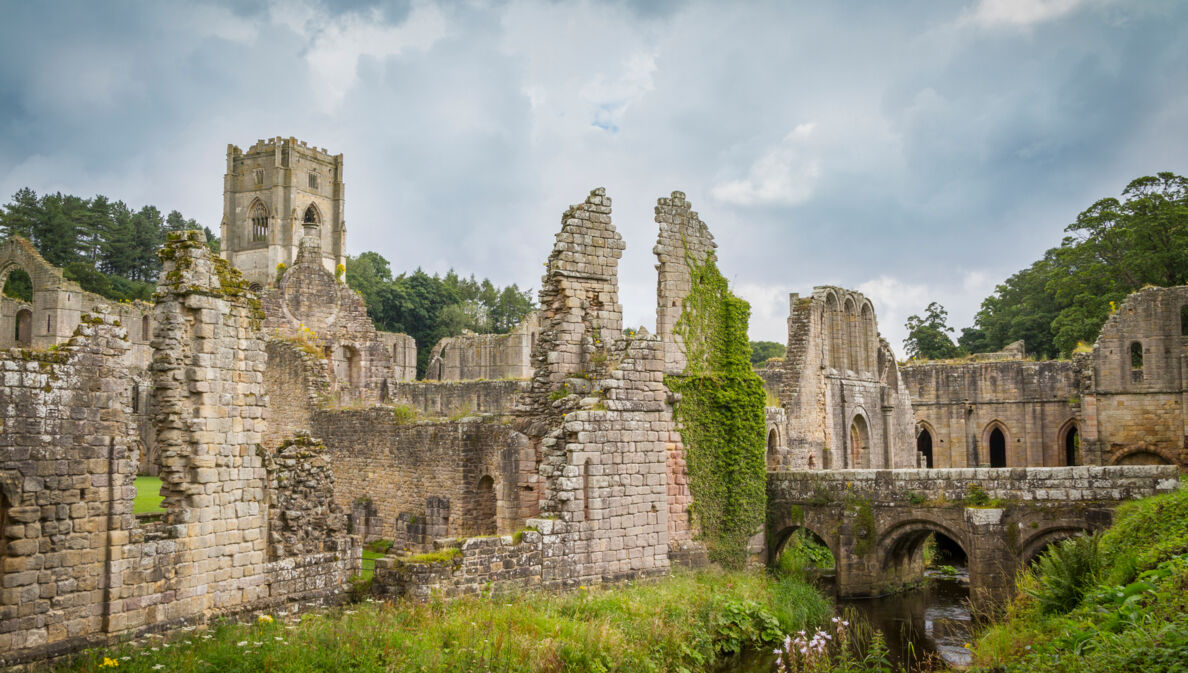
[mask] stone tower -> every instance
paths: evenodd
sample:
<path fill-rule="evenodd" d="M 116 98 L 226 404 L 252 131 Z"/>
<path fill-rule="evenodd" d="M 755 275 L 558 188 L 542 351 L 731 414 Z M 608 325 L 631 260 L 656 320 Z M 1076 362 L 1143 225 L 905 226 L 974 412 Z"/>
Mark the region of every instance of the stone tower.
<path fill-rule="evenodd" d="M 337 265 L 345 263 L 345 236 L 343 166 L 342 154 L 335 155 L 292 138 L 277 137 L 258 141 L 245 152 L 235 145 L 228 145 L 224 192 L 224 214 L 222 224 L 222 254 L 253 286 L 266 287 L 274 284 L 278 264 L 292 265 L 296 259 L 301 238 L 308 233 L 320 239 L 323 265 L 333 274 Z"/>

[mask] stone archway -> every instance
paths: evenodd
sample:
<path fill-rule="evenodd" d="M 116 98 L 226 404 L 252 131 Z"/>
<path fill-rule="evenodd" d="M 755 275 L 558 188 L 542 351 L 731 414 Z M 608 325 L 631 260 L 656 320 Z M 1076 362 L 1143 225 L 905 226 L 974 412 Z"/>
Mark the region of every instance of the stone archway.
<path fill-rule="evenodd" d="M 1080 447 L 1080 436 L 1078 427 L 1074 419 L 1070 419 L 1062 428 L 1059 434 L 1062 451 L 1063 466 L 1075 466 L 1082 462 Z"/>
<path fill-rule="evenodd" d="M 1008 453 L 1009 435 L 1006 426 L 997 420 L 993 420 L 987 425 L 983 432 L 983 440 L 982 444 L 986 449 L 989 466 L 993 468 L 1009 467 Z"/>
<path fill-rule="evenodd" d="M 497 530 L 497 499 L 494 480 L 490 475 L 484 475 L 477 483 L 475 494 L 475 512 L 474 516 L 476 533 L 480 535 L 494 535 Z"/>
<path fill-rule="evenodd" d="M 32 342 L 32 311 L 27 308 L 23 308 L 17 312 L 14 322 L 14 337 L 15 343 L 19 346 L 29 346 Z"/>
<path fill-rule="evenodd" d="M 952 547 L 960 551 L 968 566 L 970 557 L 970 545 L 960 534 L 947 525 L 926 519 L 913 519 L 900 523 L 883 534 L 878 545 L 878 560 L 885 582 L 893 584 L 897 582 L 903 583 L 916 581 L 922 576 L 924 568 L 924 545 L 929 536 L 938 536 L 947 539 Z"/>
<path fill-rule="evenodd" d="M 1020 555 L 1020 568 L 1024 568 L 1030 565 L 1050 547 L 1058 542 L 1093 533 L 1093 531 L 1085 527 L 1071 526 L 1060 526 L 1049 528 L 1034 534 L 1022 543 Z"/>
<path fill-rule="evenodd" d="M 779 470 L 780 465 L 780 458 L 778 454 L 779 441 L 779 437 L 777 429 L 773 427 L 769 429 L 767 440 L 766 459 L 767 472 Z"/>

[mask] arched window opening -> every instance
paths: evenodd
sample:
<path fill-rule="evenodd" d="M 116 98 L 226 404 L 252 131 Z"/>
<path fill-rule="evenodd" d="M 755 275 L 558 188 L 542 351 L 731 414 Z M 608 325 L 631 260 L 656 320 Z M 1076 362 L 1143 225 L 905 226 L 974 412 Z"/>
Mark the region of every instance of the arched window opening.
<path fill-rule="evenodd" d="M 17 312 L 15 323 L 14 337 L 17 344 L 26 346 L 32 344 L 32 311 L 28 309 L 23 309 Z"/>
<path fill-rule="evenodd" d="M 858 415 L 852 421 L 850 429 L 850 467 L 857 469 L 870 469 L 869 432 L 864 416 Z"/>
<path fill-rule="evenodd" d="M 140 408 L 140 388 L 138 384 L 133 383 L 131 391 L 131 409 L 132 413 L 138 413 Z"/>
<path fill-rule="evenodd" d="M 923 467 L 930 469 L 934 467 L 933 456 L 933 439 L 931 434 L 926 427 L 921 427 L 920 431 L 917 437 L 917 451 L 921 456 Z"/>
<path fill-rule="evenodd" d="M 476 507 L 475 511 L 476 531 L 478 535 L 494 535 L 497 530 L 496 514 L 497 504 L 493 478 L 486 474 L 478 482 L 476 490 Z"/>
<path fill-rule="evenodd" d="M 2 294 L 7 297 L 30 303 L 33 301 L 33 290 L 31 278 L 27 272 L 18 268 L 11 271 L 8 276 L 3 285 Z"/>
<path fill-rule="evenodd" d="M 146 315 L 142 317 L 141 324 L 141 331 L 142 339 L 147 342 L 151 340 L 151 326 L 149 317 Z"/>
<path fill-rule="evenodd" d="M 1132 370 L 1143 370 L 1143 348 L 1140 342 L 1137 341 L 1130 344 L 1130 364 Z"/>
<path fill-rule="evenodd" d="M 1007 467 L 1006 448 L 1006 441 L 1005 436 L 1001 429 L 996 427 L 991 432 L 989 436 L 989 447 L 990 467 L 995 468 Z"/>
<path fill-rule="evenodd" d="M 358 350 L 351 346 L 343 346 L 342 351 L 344 370 L 340 378 L 353 388 L 357 388 L 361 387 L 363 382 L 362 367 L 362 359 Z"/>
<path fill-rule="evenodd" d="M 767 471 L 776 471 L 779 467 L 779 457 L 777 452 L 778 448 L 778 433 L 774 428 L 769 431 L 767 441 Z"/>
<path fill-rule="evenodd" d="M 252 242 L 258 242 L 267 241 L 268 235 L 268 222 L 269 218 L 267 210 L 261 202 L 257 201 L 253 204 L 250 213 L 250 217 L 252 229 Z"/>
<path fill-rule="evenodd" d="M 319 213 L 314 205 L 310 204 L 304 212 L 303 223 L 306 235 L 311 235 L 316 233 L 316 230 L 320 223 Z"/>
<path fill-rule="evenodd" d="M 1076 425 L 1070 426 L 1065 435 L 1064 447 L 1065 451 L 1065 466 L 1074 466 L 1078 464 L 1077 458 L 1080 448 L 1080 441 L 1079 434 Z"/>

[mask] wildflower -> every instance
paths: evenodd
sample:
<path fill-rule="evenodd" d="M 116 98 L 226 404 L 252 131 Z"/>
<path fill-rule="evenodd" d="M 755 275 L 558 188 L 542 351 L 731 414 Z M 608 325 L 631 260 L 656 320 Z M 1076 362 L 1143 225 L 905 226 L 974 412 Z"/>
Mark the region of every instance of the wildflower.
<path fill-rule="evenodd" d="M 161 670 L 165 668 L 164 664 L 157 664 L 152 667 L 153 670 Z"/>
<path fill-rule="evenodd" d="M 104 657 L 102 662 L 99 666 L 99 668 L 113 668 L 119 666 L 119 661 L 115 659 Z"/>
<path fill-rule="evenodd" d="M 248 645 L 248 641 L 244 640 L 246 641 L 241 641 L 237 643 L 237 647 L 245 647 Z"/>
<path fill-rule="evenodd" d="M 274 622 L 274 618 L 271 616 L 266 614 L 258 615 L 257 622 L 260 624 L 271 624 Z"/>

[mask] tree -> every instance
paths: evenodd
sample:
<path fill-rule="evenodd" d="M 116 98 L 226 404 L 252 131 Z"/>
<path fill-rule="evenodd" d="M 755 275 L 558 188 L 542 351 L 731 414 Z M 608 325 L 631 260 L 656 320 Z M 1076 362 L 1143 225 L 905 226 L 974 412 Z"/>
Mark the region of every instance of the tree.
<path fill-rule="evenodd" d="M 947 325 L 948 312 L 937 302 L 931 302 L 926 308 L 924 317 L 913 315 L 909 316 L 905 324 L 909 334 L 904 343 L 908 356 L 913 359 L 939 359 L 957 357 L 962 354 L 961 350 L 954 344 L 947 333 L 954 330 Z"/>
<path fill-rule="evenodd" d="M 0 219 L 0 237 L 7 238 L 13 236 L 19 236 L 32 240 L 34 227 L 45 216 L 40 199 L 34 191 L 26 187 L 19 190 L 14 194 L 12 202 L 4 206 L 4 212 Z"/>
<path fill-rule="evenodd" d="M 974 353 L 997 350 L 1018 339 L 1024 339 L 1030 351 L 1048 357 L 1071 353 L 1078 343 L 1094 341 L 1114 305 L 1145 285 L 1172 286 L 1188 283 L 1188 180 L 1167 171 L 1131 181 L 1122 192 L 1122 200 L 1111 197 L 1100 199 L 1076 217 L 1076 221 L 1065 228 L 1068 234 L 1059 247 L 1048 250 L 1040 261 L 1007 279 L 982 305 L 973 327 L 963 331 L 960 344 Z"/>
<path fill-rule="evenodd" d="M 769 359 L 773 357 L 781 357 L 785 355 L 785 346 L 776 342 L 766 341 L 750 341 L 751 350 L 750 361 L 753 367 L 760 367 Z"/>

